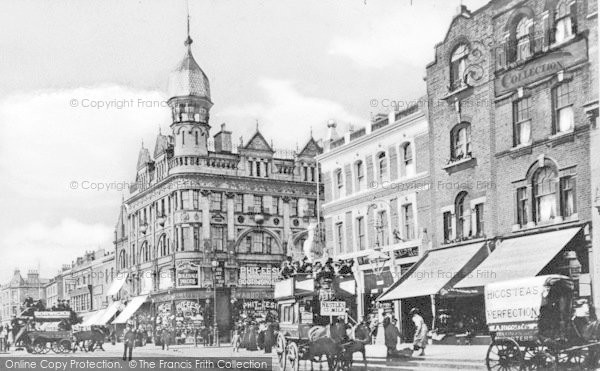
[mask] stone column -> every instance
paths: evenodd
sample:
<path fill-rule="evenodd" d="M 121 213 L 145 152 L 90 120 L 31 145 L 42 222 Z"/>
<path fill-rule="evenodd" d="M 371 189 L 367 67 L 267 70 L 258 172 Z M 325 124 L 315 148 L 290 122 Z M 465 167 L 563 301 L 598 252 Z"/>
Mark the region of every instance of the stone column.
<path fill-rule="evenodd" d="M 283 218 L 283 242 L 285 246 L 291 236 L 291 232 L 290 211 L 290 202 L 291 200 L 289 196 L 285 196 L 282 198 L 283 204 L 283 208 L 282 212 Z M 287 251 L 292 247 L 287 246 Z"/>
<path fill-rule="evenodd" d="M 209 197 L 211 192 L 207 190 L 203 190 L 201 193 L 200 203 L 202 226 L 202 240 L 203 246 L 207 241 L 210 242 L 210 206 Z"/>
<path fill-rule="evenodd" d="M 226 197 L 227 219 L 227 241 L 231 241 L 235 240 L 235 194 L 231 192 L 224 193 Z"/>

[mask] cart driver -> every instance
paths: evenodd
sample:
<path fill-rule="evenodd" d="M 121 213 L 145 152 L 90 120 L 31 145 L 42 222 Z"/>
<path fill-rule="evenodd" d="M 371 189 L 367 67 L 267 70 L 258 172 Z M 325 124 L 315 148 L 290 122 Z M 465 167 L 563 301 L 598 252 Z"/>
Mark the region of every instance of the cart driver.
<path fill-rule="evenodd" d="M 575 327 L 579 335 L 582 336 L 583 332 L 589 321 L 590 313 L 590 308 L 588 303 L 586 299 L 581 298 L 575 301 L 575 306 L 572 319 Z"/>

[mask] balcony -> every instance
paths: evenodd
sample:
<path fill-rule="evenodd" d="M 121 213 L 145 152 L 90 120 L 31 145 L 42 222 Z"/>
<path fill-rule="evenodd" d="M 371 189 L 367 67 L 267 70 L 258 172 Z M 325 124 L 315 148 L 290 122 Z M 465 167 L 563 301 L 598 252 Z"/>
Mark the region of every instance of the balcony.
<path fill-rule="evenodd" d="M 452 173 L 461 170 L 465 168 L 471 167 L 476 165 L 476 160 L 473 156 L 472 152 L 468 152 L 464 155 L 454 156 L 449 159 L 446 164 L 442 169 L 447 171 L 448 173 Z"/>

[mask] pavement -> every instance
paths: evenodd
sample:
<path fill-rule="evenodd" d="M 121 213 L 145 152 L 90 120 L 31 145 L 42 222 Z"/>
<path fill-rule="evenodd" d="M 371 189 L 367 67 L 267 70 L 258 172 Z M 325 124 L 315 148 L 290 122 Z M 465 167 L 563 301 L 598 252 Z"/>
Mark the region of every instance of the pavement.
<path fill-rule="evenodd" d="M 413 357 L 386 362 L 386 347 L 381 345 L 367 345 L 367 371 L 389 370 L 398 371 L 421 370 L 425 371 L 442 370 L 486 370 L 485 363 L 485 357 L 487 350 L 487 346 L 431 345 L 427 348 L 425 357 Z M 221 357 L 226 358 L 249 357 L 253 358 L 268 356 L 262 351 L 249 351 L 242 349 L 238 352 L 234 352 L 231 346 L 224 344 L 220 347 L 185 345 L 171 346 L 169 350 L 163 350 L 159 347 L 149 344 L 143 347 L 134 348 L 133 355 L 134 359 L 142 357 Z M 118 359 L 122 356 L 123 344 L 104 344 L 105 351 L 97 351 L 88 353 L 79 351 L 67 354 L 68 357 L 100 357 L 110 359 Z M 33 357 L 43 357 L 43 355 L 33 355 L 23 351 L 12 350 L 7 354 L 0 354 L 0 356 Z M 353 370 L 364 370 L 362 356 L 358 352 L 354 356 Z M 273 370 L 279 370 L 277 357 L 275 351 L 270 355 L 273 361 Z M 301 362 L 300 370 L 310 370 L 310 362 Z M 400 344 L 397 349 L 409 348 L 412 344 Z M 62 356 L 50 352 L 44 356 Z M 322 371 L 327 369 L 326 363 L 322 363 Z M 313 369 L 320 370 L 319 365 L 315 364 Z"/>

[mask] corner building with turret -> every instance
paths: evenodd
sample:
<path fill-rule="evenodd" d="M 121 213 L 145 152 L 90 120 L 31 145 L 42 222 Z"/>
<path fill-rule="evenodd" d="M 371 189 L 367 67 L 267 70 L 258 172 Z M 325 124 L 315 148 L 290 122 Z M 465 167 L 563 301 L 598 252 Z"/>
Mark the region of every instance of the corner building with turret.
<path fill-rule="evenodd" d="M 211 138 L 210 111 L 213 105 L 208 78 L 192 55 L 192 40 L 187 36 L 185 56 L 170 76 L 168 104 L 172 113 L 171 132 L 167 134 L 158 133 L 153 152 L 144 146 L 140 149 L 134 183 L 120 209 L 114 239 L 118 275 L 108 294 L 115 301 L 120 301 L 120 313 L 114 323 L 130 323 L 154 331 L 165 326 L 174 328 L 176 333 L 199 326 L 203 323 L 213 324 L 215 312 L 221 338 L 225 338 L 234 322 L 243 311 L 260 317 L 273 307 L 272 294 L 279 267 L 286 256 L 301 255 L 310 225 L 316 225 L 319 174 L 315 158 L 322 150 L 316 141 L 310 138 L 301 150 L 275 150 L 257 128 L 251 139 L 236 146 L 232 141 L 232 134 L 223 123 Z"/>

